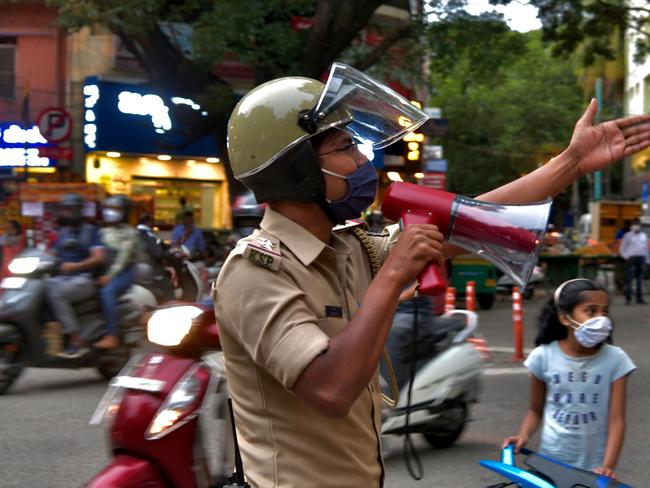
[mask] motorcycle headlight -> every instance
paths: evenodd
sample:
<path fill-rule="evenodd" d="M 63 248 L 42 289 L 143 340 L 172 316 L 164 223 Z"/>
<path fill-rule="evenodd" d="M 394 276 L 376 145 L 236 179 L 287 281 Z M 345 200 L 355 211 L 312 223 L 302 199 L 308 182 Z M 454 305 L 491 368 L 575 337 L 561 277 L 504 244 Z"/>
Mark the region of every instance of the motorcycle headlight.
<path fill-rule="evenodd" d="M 39 257 L 24 257 L 22 258 L 16 258 L 12 260 L 8 267 L 9 271 L 14 274 L 28 274 L 32 273 L 37 269 L 39 262 Z"/>
<path fill-rule="evenodd" d="M 175 346 L 179 345 L 191 329 L 194 320 L 205 311 L 197 306 L 188 305 L 182 306 L 172 307 L 156 310 L 149 319 L 147 325 L 147 333 L 149 341 L 163 346 Z"/>
<path fill-rule="evenodd" d="M 16 277 L 10 276 L 12 277 L 7 277 L 3 279 L 0 283 L 0 289 L 19 289 L 23 287 L 28 279 L 20 277 Z"/>
<path fill-rule="evenodd" d="M 154 417 L 145 434 L 145 438 L 149 440 L 161 437 L 195 416 L 197 409 L 193 406 L 201 392 L 201 384 L 195 375 L 198 370 L 198 365 L 189 370 L 169 394 Z"/>

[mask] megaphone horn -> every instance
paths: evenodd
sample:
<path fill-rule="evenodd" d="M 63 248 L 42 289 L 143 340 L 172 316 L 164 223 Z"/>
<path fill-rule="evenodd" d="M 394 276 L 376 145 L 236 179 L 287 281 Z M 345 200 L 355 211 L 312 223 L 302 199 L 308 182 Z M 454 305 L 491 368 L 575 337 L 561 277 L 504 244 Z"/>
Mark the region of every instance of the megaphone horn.
<path fill-rule="evenodd" d="M 481 256 L 492 263 L 509 276 L 523 289 L 529 280 L 541 249 L 551 207 L 551 198 L 544 202 L 526 205 L 505 205 L 475 200 L 451 193 L 402 182 L 396 182 L 391 185 L 384 197 L 382 211 L 387 218 L 394 221 L 401 220 L 404 226 L 420 223 L 436 224 L 449 242 Z M 418 277 L 421 294 L 441 294 L 446 288 L 446 281 L 439 267 L 430 263 Z"/>

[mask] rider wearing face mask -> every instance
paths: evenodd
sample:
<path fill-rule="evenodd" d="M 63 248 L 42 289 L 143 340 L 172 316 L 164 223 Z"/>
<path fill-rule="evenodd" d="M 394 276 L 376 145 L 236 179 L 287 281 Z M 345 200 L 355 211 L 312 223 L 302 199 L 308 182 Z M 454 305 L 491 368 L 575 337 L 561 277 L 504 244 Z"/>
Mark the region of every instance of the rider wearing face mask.
<path fill-rule="evenodd" d="M 543 426 L 539 451 L 567 464 L 610 476 L 615 476 L 615 469 L 622 449 L 625 427 L 625 407 L 627 378 L 635 369 L 635 365 L 623 350 L 611 344 L 612 322 L 608 316 L 609 296 L 605 288 L 587 279 L 580 278 L 568 281 L 559 286 L 543 311 L 539 321 L 539 334 L 536 339 L 536 347 L 524 362 L 531 374 L 531 383 L 529 409 L 522 422 L 518 436 L 506 437 L 502 446 L 513 443 L 517 451 L 526 444 L 543 421 Z"/>
<path fill-rule="evenodd" d="M 105 250 L 99 235 L 99 229 L 95 226 L 85 222 L 83 217 L 84 199 L 78 194 L 70 193 L 63 196 L 58 204 L 57 213 L 58 230 L 56 238 L 48 252 L 54 254 L 60 263 L 59 268 L 60 274 L 46 279 L 46 295 L 55 320 L 61 324 L 64 340 L 64 350 L 58 355 L 68 358 L 79 357 L 87 351 L 81 339 L 80 325 L 72 307 L 72 304 L 90 299 L 95 293 L 95 276 L 99 271 L 105 260 Z"/>
<path fill-rule="evenodd" d="M 101 239 L 107 250 L 110 264 L 105 272 L 96 281 L 101 288 L 99 293 L 106 320 L 106 335 L 99 341 L 92 345 L 99 349 L 112 349 L 119 345 L 118 329 L 117 298 L 133 284 L 133 265 L 139 242 L 139 235 L 137 230 L 128 223 L 130 204 L 129 199 L 123 195 L 115 195 L 106 199 L 102 206 L 102 216 L 105 226 L 101 231 Z"/>

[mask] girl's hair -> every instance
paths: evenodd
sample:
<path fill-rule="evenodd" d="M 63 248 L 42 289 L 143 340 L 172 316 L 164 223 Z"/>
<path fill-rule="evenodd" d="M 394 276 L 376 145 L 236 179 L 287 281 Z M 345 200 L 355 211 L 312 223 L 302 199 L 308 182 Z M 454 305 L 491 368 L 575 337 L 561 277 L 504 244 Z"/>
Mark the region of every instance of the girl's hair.
<path fill-rule="evenodd" d="M 538 334 L 535 340 L 535 345 L 549 344 L 554 341 L 564 339 L 569 335 L 566 326 L 561 323 L 558 316 L 564 314 L 570 314 L 577 305 L 581 304 L 584 300 L 583 292 L 591 291 L 601 291 L 608 293 L 606 289 L 601 285 L 586 278 L 581 278 L 566 281 L 557 288 L 554 294 L 545 305 L 540 315 L 538 322 Z"/>

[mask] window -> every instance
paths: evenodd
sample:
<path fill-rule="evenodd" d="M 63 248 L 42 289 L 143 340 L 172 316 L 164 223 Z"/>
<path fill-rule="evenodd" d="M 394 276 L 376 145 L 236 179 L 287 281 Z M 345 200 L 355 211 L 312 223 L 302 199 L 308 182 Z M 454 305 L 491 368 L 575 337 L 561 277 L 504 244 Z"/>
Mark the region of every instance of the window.
<path fill-rule="evenodd" d="M 0 37 L 0 98 L 15 98 L 15 77 L 16 55 L 16 45 L 15 38 Z"/>

